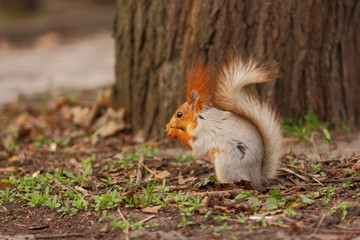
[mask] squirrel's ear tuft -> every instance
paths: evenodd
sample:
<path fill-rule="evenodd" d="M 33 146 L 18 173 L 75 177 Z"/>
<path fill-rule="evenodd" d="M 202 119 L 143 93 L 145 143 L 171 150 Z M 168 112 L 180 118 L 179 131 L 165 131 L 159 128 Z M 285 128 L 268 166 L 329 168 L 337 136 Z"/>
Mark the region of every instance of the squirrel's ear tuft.
<path fill-rule="evenodd" d="M 196 107 L 197 104 L 200 97 L 196 90 L 192 90 L 191 92 L 189 101 L 190 105 L 190 109 L 191 111 L 195 111 Z"/>
<path fill-rule="evenodd" d="M 210 80 L 209 73 L 208 69 L 203 59 L 198 59 L 194 65 L 191 71 L 189 78 L 188 86 L 187 91 L 187 99 L 190 104 L 193 105 L 194 110 L 200 110 L 205 106 L 209 106 L 210 104 L 210 97 L 208 92 L 210 84 Z"/>

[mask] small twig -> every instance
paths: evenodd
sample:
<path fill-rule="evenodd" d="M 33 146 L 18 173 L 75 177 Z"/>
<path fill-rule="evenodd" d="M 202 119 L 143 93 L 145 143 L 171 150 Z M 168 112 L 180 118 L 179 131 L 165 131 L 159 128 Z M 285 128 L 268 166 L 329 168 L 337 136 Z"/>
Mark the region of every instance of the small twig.
<path fill-rule="evenodd" d="M 193 193 L 189 195 L 190 198 L 198 196 L 204 196 L 215 197 L 219 197 L 231 195 L 239 194 L 244 190 L 242 189 L 233 189 L 231 190 L 219 191 L 203 192 L 199 192 Z"/>
<path fill-rule="evenodd" d="M 60 183 L 60 185 L 64 186 L 64 187 L 69 189 L 78 194 L 85 195 L 74 188 L 68 185 L 66 185 L 56 178 L 55 177 L 55 182 L 58 183 Z"/>
<path fill-rule="evenodd" d="M 323 185 L 323 183 L 322 183 L 317 179 L 313 176 L 311 176 L 313 180 L 320 184 L 321 185 Z"/>
<path fill-rule="evenodd" d="M 345 182 L 349 182 L 347 181 L 355 182 L 359 182 L 360 180 L 359 178 L 345 178 L 341 179 L 332 179 L 322 180 L 323 183 L 330 183 Z"/>
<path fill-rule="evenodd" d="M 306 238 L 308 239 L 314 236 L 312 235 L 316 235 L 315 234 L 319 228 L 323 221 L 326 215 L 326 213 L 324 213 L 321 218 L 318 224 L 312 234 L 311 234 Z"/>
<path fill-rule="evenodd" d="M 82 233 L 64 233 L 66 234 L 61 234 L 45 235 L 34 235 L 35 239 L 50 239 L 57 238 L 66 239 L 72 237 L 82 237 L 86 235 Z"/>
<path fill-rule="evenodd" d="M 118 207 L 118 212 L 123 220 L 126 224 L 126 229 L 124 231 L 125 236 L 125 240 L 129 240 L 129 232 L 130 224 L 126 219 L 122 213 L 120 209 L 120 207 Z"/>
<path fill-rule="evenodd" d="M 158 175 L 155 173 L 150 169 L 143 163 L 139 161 L 140 166 L 141 165 L 148 171 L 156 177 Z"/>
<path fill-rule="evenodd" d="M 349 232 L 354 232 L 359 233 L 360 231 L 360 229 L 352 228 L 345 227 L 340 225 L 333 225 L 336 227 Z"/>
<path fill-rule="evenodd" d="M 142 180 L 143 172 L 143 170 L 144 166 L 143 168 L 145 158 L 143 154 L 140 154 L 140 158 L 138 163 L 138 167 L 136 180 L 135 184 L 138 185 L 139 185 Z"/>
<path fill-rule="evenodd" d="M 282 167 L 282 168 L 279 169 L 282 170 L 288 173 L 292 174 L 296 176 L 302 180 L 304 180 L 304 181 L 308 179 L 308 178 L 298 174 L 292 170 L 291 169 Z"/>
<path fill-rule="evenodd" d="M 66 148 L 60 149 L 57 151 L 62 152 L 68 152 L 78 148 L 82 146 L 86 143 L 90 141 L 88 140 L 89 139 L 85 140 L 79 143 Z"/>
<path fill-rule="evenodd" d="M 189 188 L 193 188 L 192 187 L 188 185 L 184 185 L 182 186 L 168 186 L 169 189 L 174 190 L 189 190 Z"/>
<path fill-rule="evenodd" d="M 143 223 L 153 218 L 154 217 L 156 216 L 154 215 L 152 215 L 144 219 L 139 221 L 138 223 Z"/>

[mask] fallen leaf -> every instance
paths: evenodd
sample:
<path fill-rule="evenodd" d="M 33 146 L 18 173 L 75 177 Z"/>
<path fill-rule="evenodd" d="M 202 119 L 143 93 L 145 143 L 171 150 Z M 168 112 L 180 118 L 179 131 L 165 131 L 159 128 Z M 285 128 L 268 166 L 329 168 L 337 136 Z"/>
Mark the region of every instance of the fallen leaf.
<path fill-rule="evenodd" d="M 89 127 L 94 118 L 96 114 L 98 109 L 96 105 L 92 105 L 91 107 L 86 107 L 76 106 L 71 109 L 72 117 L 73 122 L 78 125 L 81 126 L 85 127 Z"/>
<path fill-rule="evenodd" d="M 65 105 L 61 107 L 60 111 L 60 115 L 62 119 L 67 120 L 71 120 L 72 118 L 72 111 L 70 107 L 66 105 Z"/>
<path fill-rule="evenodd" d="M 284 211 L 281 209 L 277 209 L 272 211 L 271 211 L 266 214 L 271 215 L 275 215 Z"/>
<path fill-rule="evenodd" d="M 49 145 L 49 149 L 51 152 L 55 152 L 57 148 L 57 144 L 56 143 L 52 143 Z"/>
<path fill-rule="evenodd" d="M 185 183 L 193 181 L 197 179 L 196 177 L 190 177 L 186 178 L 182 178 L 178 180 L 178 183 L 181 185 L 185 184 Z"/>
<path fill-rule="evenodd" d="M 167 171 L 163 171 L 161 172 L 158 174 L 157 174 L 155 178 L 161 180 L 165 178 L 169 177 L 172 175 Z"/>
<path fill-rule="evenodd" d="M 218 191 L 231 190 L 235 189 L 239 189 L 239 187 L 234 183 L 217 183 L 216 186 L 216 190 Z"/>
<path fill-rule="evenodd" d="M 16 186 L 10 183 L 7 183 L 0 181 L 0 190 L 3 190 L 7 188 L 13 188 Z"/>
<path fill-rule="evenodd" d="M 96 121 L 93 125 L 93 129 L 97 129 L 103 125 L 104 125 L 110 121 L 110 120 L 114 120 L 120 122 L 124 122 L 125 116 L 125 109 L 123 108 L 116 109 L 109 107 L 103 111 L 101 115 Z"/>
<path fill-rule="evenodd" d="M 223 210 L 227 210 L 227 208 L 219 205 L 214 205 L 213 208 Z"/>
<path fill-rule="evenodd" d="M 110 120 L 100 132 L 99 135 L 102 137 L 107 137 L 113 135 L 121 130 L 123 130 L 125 127 L 125 123 L 123 121 L 119 122 L 112 120 Z"/>
<path fill-rule="evenodd" d="M 155 206 L 151 207 L 147 207 L 140 209 L 144 212 L 149 213 L 153 213 L 157 214 L 159 209 L 160 209 L 160 206 Z"/>
<path fill-rule="evenodd" d="M 201 203 L 206 204 L 207 204 L 207 203 L 209 199 L 209 197 L 208 196 L 204 196 L 201 201 Z"/>
<path fill-rule="evenodd" d="M 12 162 L 20 159 L 19 158 L 18 156 L 17 156 L 13 156 L 7 159 L 8 162 Z"/>
<path fill-rule="evenodd" d="M 5 168 L 0 168 L 0 172 L 17 172 L 18 170 L 18 168 L 14 167 L 3 167 Z"/>
<path fill-rule="evenodd" d="M 358 160 L 352 167 L 352 169 L 356 171 L 358 173 L 360 173 L 360 160 Z"/>
<path fill-rule="evenodd" d="M 134 135 L 132 140 L 137 143 L 141 143 L 145 141 L 145 136 L 144 136 L 145 134 L 143 129 L 141 129 L 137 131 Z"/>
<path fill-rule="evenodd" d="M 18 116 L 17 117 L 14 122 L 16 127 L 19 128 L 20 128 L 27 122 L 28 122 L 31 117 L 29 114 L 30 113 L 24 112 L 22 113 Z"/>
<path fill-rule="evenodd" d="M 110 106 L 114 103 L 113 98 L 113 89 L 110 87 L 109 87 L 104 90 L 99 92 L 98 95 L 97 100 L 97 104 L 99 107 L 103 107 Z"/>

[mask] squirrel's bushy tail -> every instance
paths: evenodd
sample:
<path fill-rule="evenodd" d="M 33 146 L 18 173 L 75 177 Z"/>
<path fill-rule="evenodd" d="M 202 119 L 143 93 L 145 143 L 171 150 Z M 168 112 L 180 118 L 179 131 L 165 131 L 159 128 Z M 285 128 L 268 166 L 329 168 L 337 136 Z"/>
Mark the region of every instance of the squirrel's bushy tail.
<path fill-rule="evenodd" d="M 228 56 L 226 63 L 221 64 L 214 78 L 215 82 L 213 86 L 214 88 L 212 99 L 214 104 L 221 109 L 232 112 L 245 118 L 251 122 L 258 128 L 263 140 L 265 152 L 264 160 L 262 164 L 262 176 L 263 180 L 274 178 L 280 163 L 280 159 L 282 152 L 282 141 L 281 124 L 275 112 L 270 107 L 267 102 L 263 102 L 257 97 L 249 93 L 244 87 L 250 84 L 267 82 L 276 79 L 279 75 L 279 70 L 277 65 L 270 62 L 262 61 L 257 61 L 250 57 L 245 59 L 238 56 Z"/>

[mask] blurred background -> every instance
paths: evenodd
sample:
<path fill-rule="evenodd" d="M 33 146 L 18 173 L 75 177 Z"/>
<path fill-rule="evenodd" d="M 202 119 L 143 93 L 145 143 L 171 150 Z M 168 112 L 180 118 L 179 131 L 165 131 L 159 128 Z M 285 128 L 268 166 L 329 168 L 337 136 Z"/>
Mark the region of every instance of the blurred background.
<path fill-rule="evenodd" d="M 0 0 L 0 103 L 8 102 L 16 99 L 19 94 L 27 94 L 64 89 L 88 89 L 107 85 L 114 82 L 114 41 L 112 37 L 112 26 L 115 10 L 115 0 L 78 0 L 74 1 L 66 0 Z"/>

